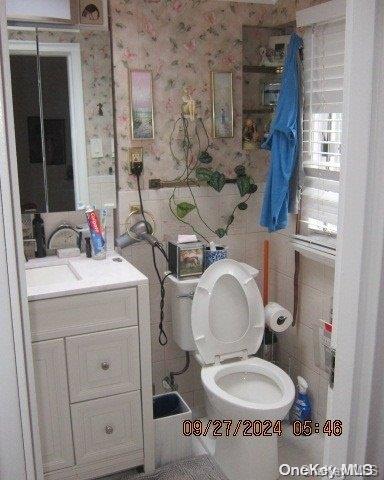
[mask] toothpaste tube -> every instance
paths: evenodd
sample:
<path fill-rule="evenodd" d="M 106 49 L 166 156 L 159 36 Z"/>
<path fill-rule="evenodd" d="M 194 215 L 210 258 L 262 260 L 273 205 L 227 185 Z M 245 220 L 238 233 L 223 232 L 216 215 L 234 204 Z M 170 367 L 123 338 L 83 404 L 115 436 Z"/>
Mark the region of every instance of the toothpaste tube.
<path fill-rule="evenodd" d="M 103 235 L 103 231 L 100 220 L 98 216 L 97 211 L 89 207 L 86 211 L 86 216 L 90 231 L 90 235 L 94 257 L 96 258 L 100 258 L 105 256 L 105 240 Z"/>

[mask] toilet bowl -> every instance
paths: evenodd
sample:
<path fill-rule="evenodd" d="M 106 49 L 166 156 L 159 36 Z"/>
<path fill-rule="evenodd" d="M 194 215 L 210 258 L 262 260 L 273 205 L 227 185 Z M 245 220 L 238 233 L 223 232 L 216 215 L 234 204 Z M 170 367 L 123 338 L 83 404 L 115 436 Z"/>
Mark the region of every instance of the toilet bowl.
<path fill-rule="evenodd" d="M 209 402 L 212 406 L 214 418 L 225 420 L 221 433 L 226 436 L 217 437 L 214 456 L 218 464 L 229 480 L 239 479 L 248 480 L 259 478 L 265 480 L 275 480 L 279 478 L 278 471 L 278 455 L 276 430 L 277 422 L 282 420 L 288 412 L 292 404 L 295 394 L 293 382 L 287 374 L 278 367 L 257 357 L 226 364 L 203 367 L 201 371 L 201 378 Z M 228 420 L 233 421 L 229 431 L 224 428 L 228 425 Z M 241 426 L 236 434 L 236 428 L 240 423 Z"/>
<path fill-rule="evenodd" d="M 197 283 L 194 293 L 173 294 L 172 315 L 176 342 L 180 345 L 193 345 L 196 357 L 202 367 L 201 378 L 210 408 L 211 420 L 225 420 L 225 428 L 220 429 L 221 435 L 215 437 L 215 459 L 228 480 L 253 480 L 258 477 L 267 480 L 276 480 L 278 475 L 277 435 L 273 426 L 286 416 L 294 400 L 295 390 L 292 380 L 283 370 L 271 363 L 254 356 L 259 349 L 263 339 L 265 324 L 264 306 L 254 276 L 257 271 L 246 265 L 229 259 L 216 262 L 207 269 Z M 179 328 L 185 324 L 185 304 L 180 308 L 180 302 L 193 297 L 190 313 L 190 328 Z M 177 279 L 175 293 L 186 290 Z M 244 432 L 244 426 L 251 426 Z M 183 312 L 183 320 L 178 319 Z M 188 289 L 193 285 L 191 280 Z"/>
<path fill-rule="evenodd" d="M 222 365 L 208 366 L 202 368 L 201 373 L 202 382 L 209 400 L 221 417 L 235 421 L 241 418 L 252 420 L 269 420 L 274 421 L 283 419 L 291 407 L 295 394 L 295 390 L 292 380 L 284 371 L 275 365 L 259 358 L 255 357 L 246 360 L 242 360 Z"/>

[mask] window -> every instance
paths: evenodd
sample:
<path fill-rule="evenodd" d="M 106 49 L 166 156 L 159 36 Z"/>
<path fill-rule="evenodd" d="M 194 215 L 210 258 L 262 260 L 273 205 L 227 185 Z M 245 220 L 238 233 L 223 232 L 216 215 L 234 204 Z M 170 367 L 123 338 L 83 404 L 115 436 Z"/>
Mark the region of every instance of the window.
<path fill-rule="evenodd" d="M 304 93 L 303 116 L 303 129 L 300 184 L 302 194 L 301 198 L 300 233 L 307 236 L 314 236 L 317 242 L 329 246 L 334 245 L 337 232 L 337 220 L 339 193 L 339 178 L 341 163 L 341 145 L 342 123 L 344 56 L 345 44 L 345 20 L 336 21 L 313 25 L 305 29 L 304 37 L 303 86 Z"/>

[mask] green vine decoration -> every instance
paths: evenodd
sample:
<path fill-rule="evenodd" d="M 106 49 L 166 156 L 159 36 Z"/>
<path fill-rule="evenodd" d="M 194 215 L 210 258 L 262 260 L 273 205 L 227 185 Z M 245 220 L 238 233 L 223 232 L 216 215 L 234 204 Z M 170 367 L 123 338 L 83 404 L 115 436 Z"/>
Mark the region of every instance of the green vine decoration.
<path fill-rule="evenodd" d="M 213 162 L 213 158 L 208 151 L 211 146 L 208 134 L 203 121 L 201 118 L 197 119 L 194 129 L 194 138 L 189 134 L 190 124 L 187 118 L 183 115 L 174 122 L 169 141 L 169 146 L 172 157 L 177 165 L 185 165 L 180 175 L 174 178 L 173 181 L 181 181 L 185 182 L 192 198 L 191 202 L 183 202 L 177 203 L 175 196 L 176 190 L 179 187 L 174 187 L 171 195 L 169 199 L 169 208 L 173 215 L 182 223 L 189 226 L 195 234 L 201 236 L 206 242 L 210 242 L 188 219 L 188 215 L 193 211 L 195 211 L 203 225 L 212 233 L 220 238 L 226 236 L 230 227 L 234 221 L 237 210 L 241 211 L 245 211 L 248 207 L 247 203 L 252 194 L 258 190 L 252 178 L 246 172 L 244 165 L 238 165 L 234 170 L 236 177 L 236 182 L 242 201 L 237 204 L 229 216 L 226 224 L 222 227 L 216 229 L 212 228 L 202 216 L 192 189 L 191 180 L 196 180 L 199 184 L 206 184 L 218 192 L 222 190 L 228 179 L 224 174 L 207 166 Z M 181 155 L 180 157 L 176 154 L 174 146 L 175 142 L 175 133 L 178 128 L 181 133 L 181 138 L 179 140 Z M 205 134 L 206 142 L 205 148 L 202 148 L 200 133 Z M 193 139 L 197 141 L 198 154 L 194 156 L 194 143 Z"/>

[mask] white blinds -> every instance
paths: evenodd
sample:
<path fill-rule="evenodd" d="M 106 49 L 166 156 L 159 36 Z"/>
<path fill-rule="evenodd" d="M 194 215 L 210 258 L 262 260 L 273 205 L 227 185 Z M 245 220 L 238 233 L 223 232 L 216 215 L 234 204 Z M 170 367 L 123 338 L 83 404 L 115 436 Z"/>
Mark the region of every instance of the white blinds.
<path fill-rule="evenodd" d="M 304 38 L 303 84 L 304 92 L 301 184 L 302 191 L 301 212 L 301 233 L 306 234 L 322 233 L 328 235 L 335 236 L 337 231 L 337 216 L 339 192 L 339 179 L 341 151 L 344 57 L 345 45 L 345 21 L 332 22 L 307 28 Z"/>

